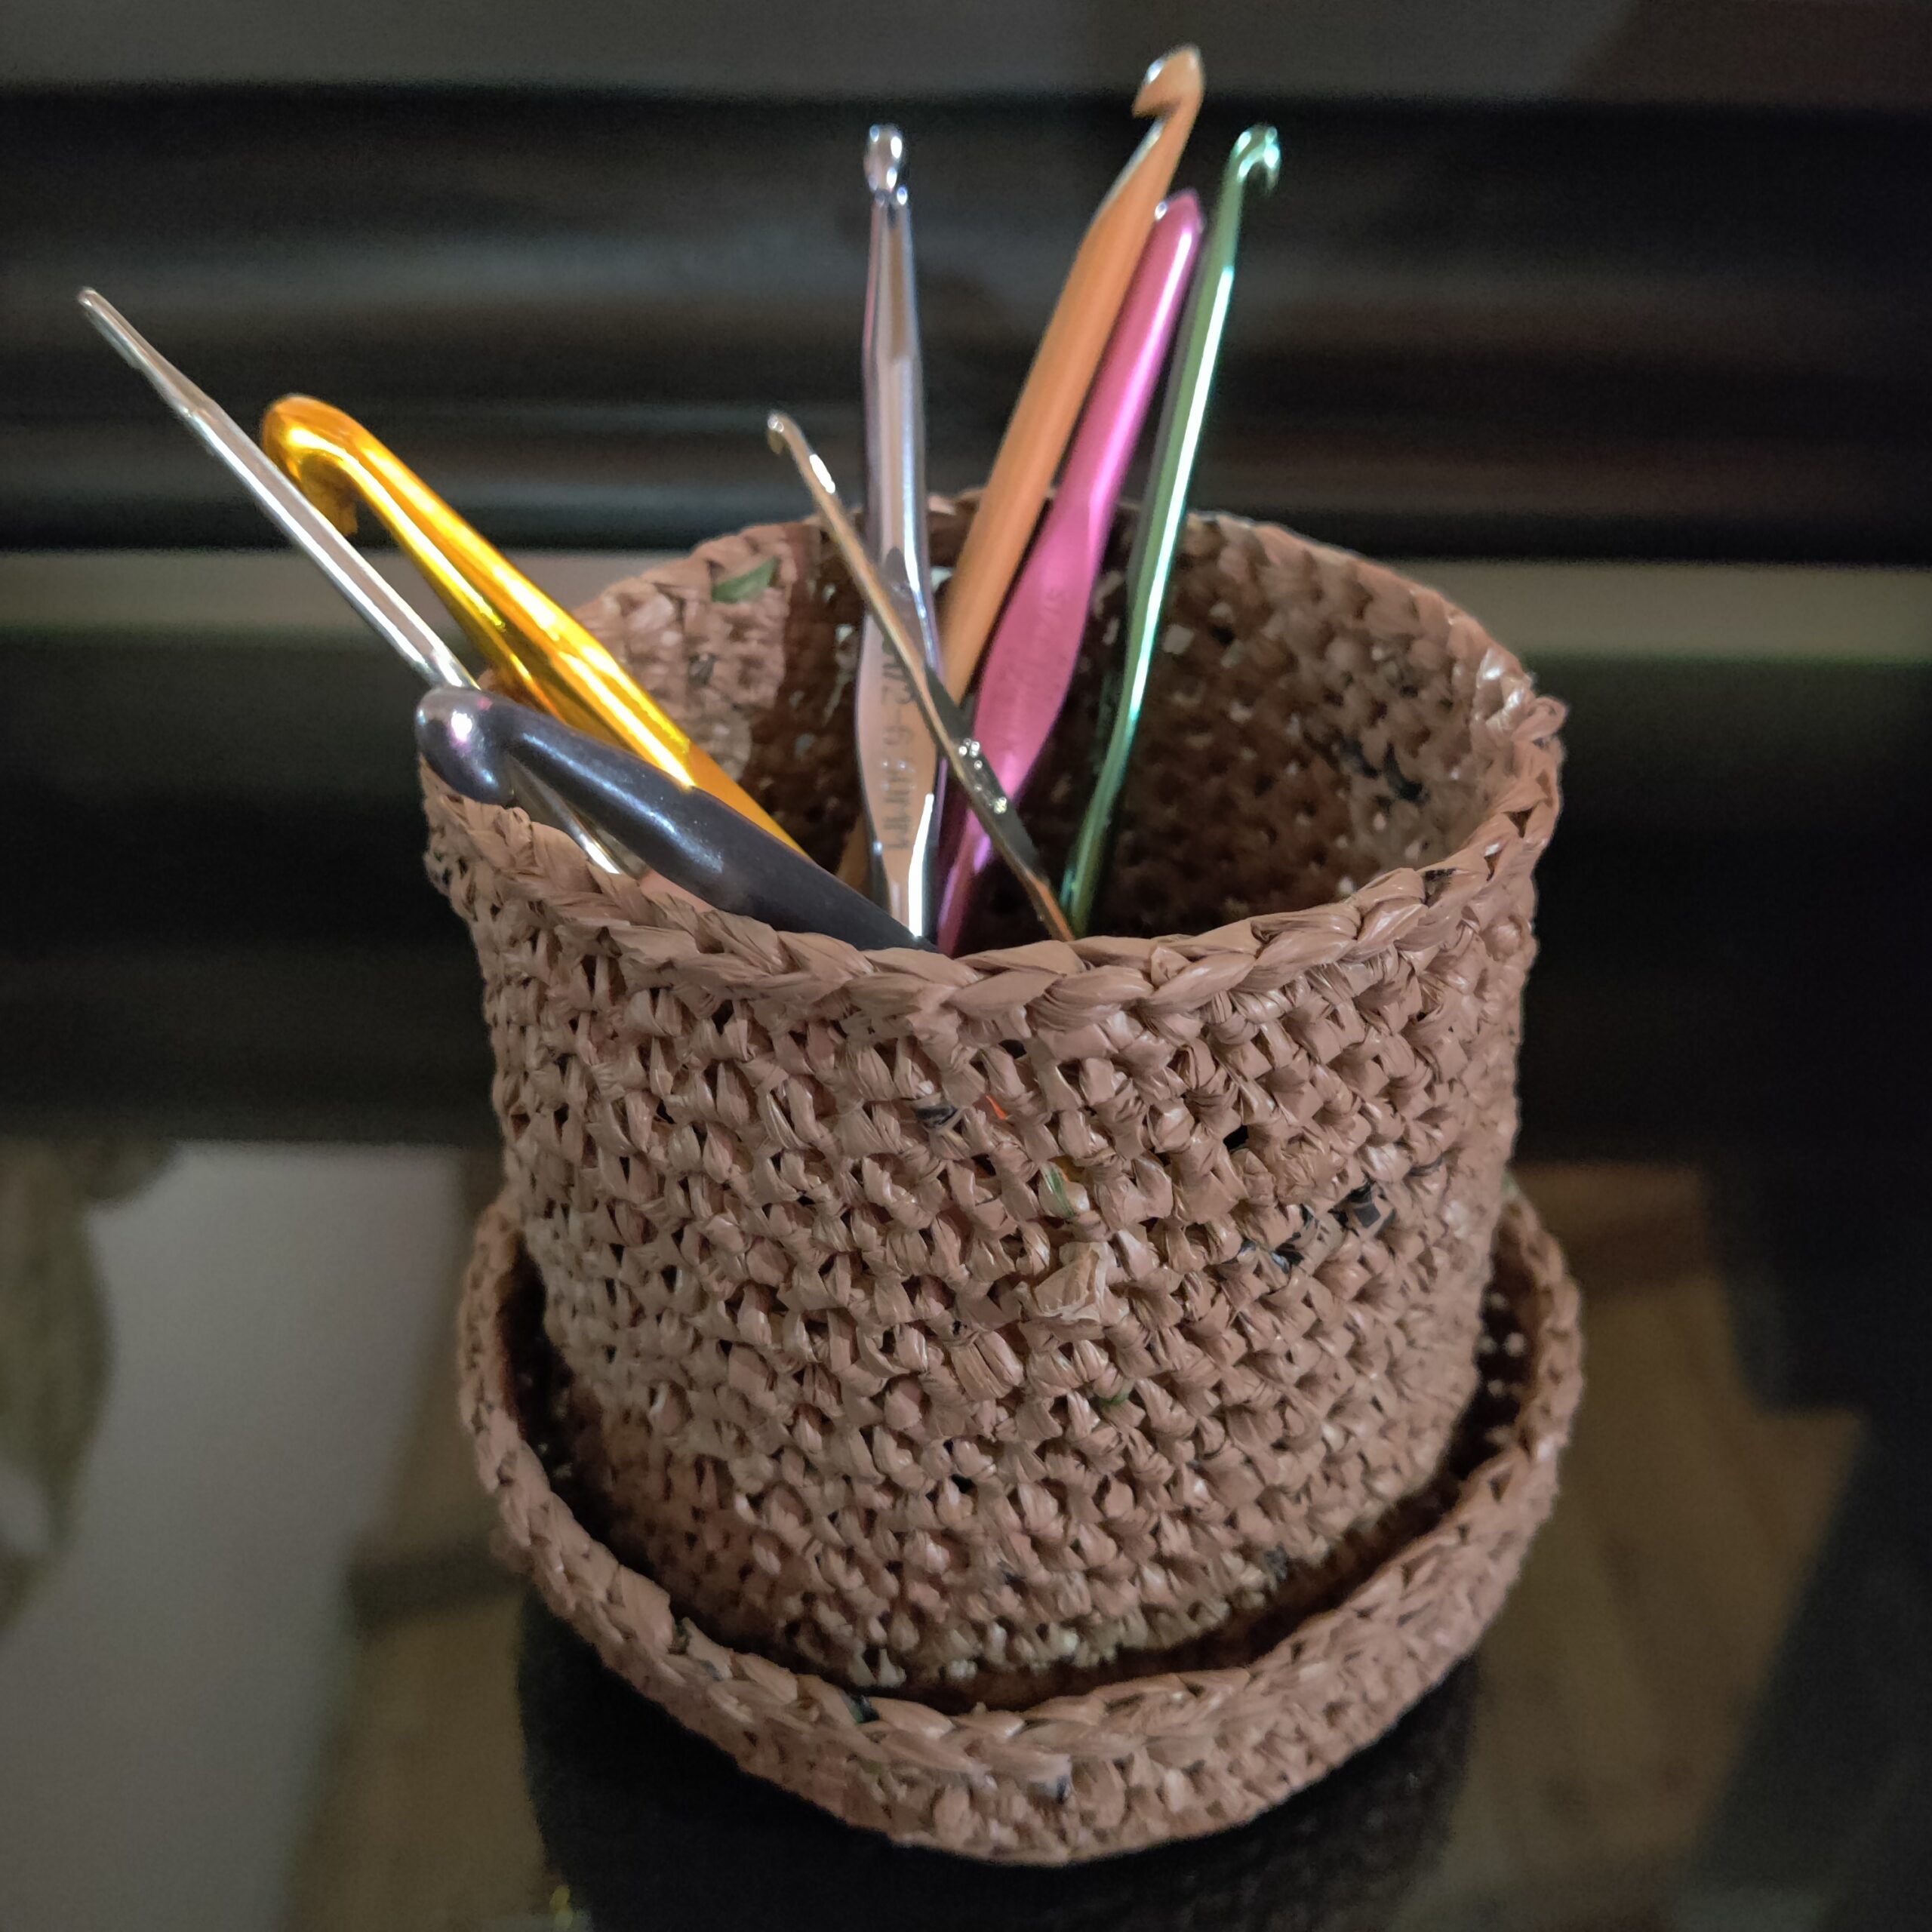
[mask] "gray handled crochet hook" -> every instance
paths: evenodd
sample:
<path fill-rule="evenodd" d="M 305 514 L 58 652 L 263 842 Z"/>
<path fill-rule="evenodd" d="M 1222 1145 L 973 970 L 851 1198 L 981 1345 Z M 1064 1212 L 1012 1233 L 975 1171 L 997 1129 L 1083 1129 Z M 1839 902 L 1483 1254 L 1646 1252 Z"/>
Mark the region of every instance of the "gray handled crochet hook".
<path fill-rule="evenodd" d="M 822 933 L 866 949 L 926 946 L 880 908 L 711 795 L 678 783 L 629 753 L 509 700 L 480 691 L 432 690 L 420 701 L 416 714 L 417 742 L 430 767 L 462 795 L 492 805 L 510 802 L 515 768 L 533 774 L 670 880 L 720 909 L 758 918 L 780 931 Z"/>
<path fill-rule="evenodd" d="M 475 680 L 445 642 L 308 500 L 300 488 L 220 407 L 159 353 L 97 291 L 84 288 L 77 300 L 90 320 L 129 365 L 143 374 L 180 420 L 243 484 L 269 519 L 319 568 L 368 625 L 430 684 L 473 689 Z M 599 869 L 614 872 L 627 870 L 602 841 L 555 798 L 533 786 L 528 801 L 535 815 L 563 829 Z"/>
<path fill-rule="evenodd" d="M 865 168 L 872 198 L 870 259 L 865 313 L 864 371 L 868 551 L 877 562 L 896 552 L 903 561 L 909 597 L 907 608 L 930 669 L 937 675 L 940 666 L 928 549 L 924 389 L 909 201 L 901 175 L 904 142 L 897 128 L 874 126 L 866 145 Z M 913 931 L 928 936 L 934 930 L 934 864 L 937 838 L 938 754 L 908 681 L 873 617 L 863 621 L 856 678 L 854 731 L 870 844 L 873 895 Z"/>

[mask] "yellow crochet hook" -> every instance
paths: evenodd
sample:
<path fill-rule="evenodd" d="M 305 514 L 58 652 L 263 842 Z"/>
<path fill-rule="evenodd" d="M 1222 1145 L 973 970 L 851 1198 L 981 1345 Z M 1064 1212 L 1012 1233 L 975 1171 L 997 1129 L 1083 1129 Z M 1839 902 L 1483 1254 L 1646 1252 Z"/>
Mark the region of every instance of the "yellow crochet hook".
<path fill-rule="evenodd" d="M 512 565 L 365 428 L 343 412 L 312 398 L 293 395 L 274 403 L 263 419 L 261 443 L 316 507 L 347 535 L 355 531 L 358 506 L 366 506 L 423 574 L 462 628 L 519 699 L 574 727 L 626 749 L 679 783 L 715 797 L 796 850 L 795 841 L 635 683 L 598 639 Z"/>
<path fill-rule="evenodd" d="M 1100 204 L 1078 251 L 1011 419 L 948 589 L 941 627 L 946 680 L 955 697 L 964 696 L 1016 574 L 1146 242 L 1159 204 L 1166 194 L 1201 106 L 1204 80 L 1198 51 L 1188 45 L 1168 52 L 1149 69 L 1132 106 L 1135 115 L 1158 117 Z"/>

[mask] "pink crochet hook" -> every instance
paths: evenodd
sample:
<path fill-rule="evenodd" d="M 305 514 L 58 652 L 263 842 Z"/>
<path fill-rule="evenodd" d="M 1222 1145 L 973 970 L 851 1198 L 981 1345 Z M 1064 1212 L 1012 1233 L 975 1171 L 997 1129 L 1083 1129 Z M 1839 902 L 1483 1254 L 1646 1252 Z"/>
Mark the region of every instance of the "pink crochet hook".
<path fill-rule="evenodd" d="M 1016 798 L 1030 774 L 1061 709 L 1079 651 L 1100 563 L 1124 480 L 1161 374 L 1197 257 L 1204 226 L 1200 203 L 1191 189 L 1171 197 L 1158 212 L 1099 369 L 1055 494 L 1027 562 L 1013 588 L 981 669 L 972 728 L 1008 795 Z M 979 878 L 992 857 L 985 829 L 969 815 L 946 863 L 937 936 L 942 950 L 955 951 Z"/>

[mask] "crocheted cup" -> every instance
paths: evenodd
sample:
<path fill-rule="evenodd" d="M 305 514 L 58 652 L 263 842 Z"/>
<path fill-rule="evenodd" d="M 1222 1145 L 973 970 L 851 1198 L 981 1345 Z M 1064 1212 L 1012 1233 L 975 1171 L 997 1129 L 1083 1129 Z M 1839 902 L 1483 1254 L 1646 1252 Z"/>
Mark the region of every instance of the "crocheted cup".
<path fill-rule="evenodd" d="M 560 835 L 427 784 L 432 873 L 472 928 L 483 971 L 512 1214 L 542 1278 L 558 1437 L 589 1527 L 722 1641 L 862 1691 L 889 1688 L 952 1710 L 1086 1690 L 1181 1656 L 1210 1664 L 1358 1582 L 1418 1532 L 1478 1383 L 1478 1343 L 1511 1140 L 1521 991 L 1531 956 L 1532 869 L 1556 819 L 1558 708 L 1468 616 L 1389 571 L 1275 528 L 1217 517 L 1190 523 L 1094 938 L 1029 943 L 1017 895 L 992 895 L 969 956 L 860 951 L 718 912 L 657 884 L 598 875 Z M 860 607 L 821 533 L 801 524 L 749 530 L 614 588 L 585 614 L 592 629 L 822 863 L 833 863 L 859 805 L 848 714 Z M 1050 865 L 1072 833 L 1121 597 L 1107 575 L 1071 700 L 1023 807 Z M 955 555 L 970 506 L 935 512 L 935 561 Z"/>

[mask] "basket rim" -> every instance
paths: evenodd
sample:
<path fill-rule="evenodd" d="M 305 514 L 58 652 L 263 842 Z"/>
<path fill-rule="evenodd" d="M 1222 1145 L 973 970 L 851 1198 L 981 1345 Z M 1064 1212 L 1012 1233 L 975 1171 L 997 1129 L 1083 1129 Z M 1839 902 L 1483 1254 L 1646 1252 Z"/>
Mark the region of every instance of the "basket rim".
<path fill-rule="evenodd" d="M 452 835 L 491 869 L 494 888 L 542 908 L 548 918 L 648 967 L 669 966 L 726 986 L 788 981 L 799 995 L 842 993 L 865 1006 L 948 1005 L 965 1016 L 1002 1011 L 1052 992 L 1078 1011 L 1152 998 L 1157 1011 L 1221 992 L 1271 992 L 1310 968 L 1348 963 L 1396 946 L 1425 946 L 1441 936 L 1501 872 L 1534 863 L 1553 831 L 1558 802 L 1560 701 L 1537 692 L 1525 667 L 1473 618 L 1438 592 L 1355 554 L 1254 519 L 1217 513 L 1189 518 L 1189 529 L 1255 542 L 1276 561 L 1340 575 L 1395 626 L 1439 641 L 1470 672 L 1478 696 L 1473 735 L 1500 740 L 1506 756 L 1479 823 L 1456 849 L 1425 867 L 1391 868 L 1346 895 L 1309 907 L 1249 916 L 1201 933 L 1140 937 L 1097 934 L 1068 942 L 1049 940 L 957 957 L 902 948 L 866 951 L 822 934 L 779 933 L 757 920 L 703 905 L 667 884 L 597 871 L 561 831 L 534 823 L 519 809 L 465 800 L 422 766 L 424 798 L 433 832 Z M 791 598 L 823 534 L 814 521 L 747 526 L 625 580 L 686 603 L 716 562 L 741 570 L 746 549 L 778 558 L 779 571 L 765 595 Z M 951 510 L 959 500 L 935 497 L 934 511 Z"/>
<path fill-rule="evenodd" d="M 1195 1725 L 1249 1720 L 1258 1705 L 1308 1692 L 1319 1701 L 1334 1653 L 1398 1629 L 1414 1654 L 1409 1681 L 1391 1687 L 1386 1706 L 1358 1718 L 1349 1750 L 1368 1743 L 1460 1661 L 1500 1604 L 1523 1550 L 1554 1500 L 1556 1468 L 1582 1390 L 1580 1300 L 1560 1251 L 1524 1197 L 1512 1188 L 1497 1228 L 1493 1291 L 1506 1293 L 1522 1346 L 1512 1413 L 1497 1426 L 1491 1452 L 1466 1475 L 1440 1518 L 1377 1565 L 1335 1604 L 1304 1619 L 1240 1666 L 1158 1670 L 1024 1706 L 946 1714 L 915 1699 L 852 1693 L 829 1680 L 713 1641 L 650 1577 L 627 1566 L 584 1527 L 556 1491 L 518 1420 L 517 1376 L 503 1318 L 516 1281 L 521 1240 L 506 1194 L 481 1216 L 460 1314 L 460 1401 L 481 1479 L 500 1513 L 500 1552 L 528 1574 L 550 1607 L 592 1643 L 612 1669 L 754 1769 L 761 1728 L 796 1743 L 809 1733 L 818 1798 L 858 1766 L 927 1783 L 989 1775 L 1051 1792 L 1082 1762 L 1116 1762 L 1124 1751 Z M 1453 1575 L 1484 1606 L 1474 1632 L 1416 1627 L 1416 1602 Z M 1285 1782 L 1275 1802 L 1329 1767 Z"/>

